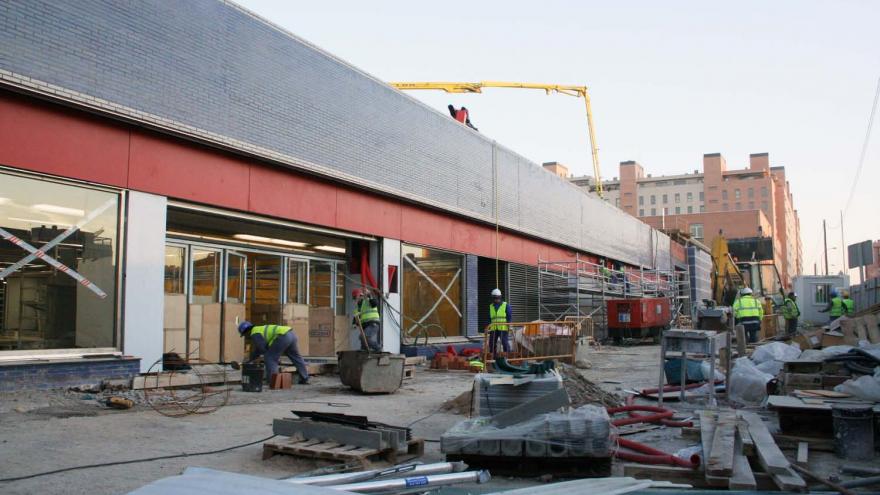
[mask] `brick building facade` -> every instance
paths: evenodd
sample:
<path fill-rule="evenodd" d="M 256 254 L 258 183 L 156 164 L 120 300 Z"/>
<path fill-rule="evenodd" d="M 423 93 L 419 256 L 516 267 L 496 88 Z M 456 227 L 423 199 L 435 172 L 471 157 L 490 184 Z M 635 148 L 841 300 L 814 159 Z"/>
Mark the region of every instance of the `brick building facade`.
<path fill-rule="evenodd" d="M 799 220 L 784 167 L 770 165 L 769 155 L 765 153 L 750 154 L 748 168 L 728 171 L 726 159 L 719 152 L 703 155 L 703 171 L 670 176 L 652 177 L 637 161 L 620 162 L 619 177 L 603 182 L 605 200 L 656 228 L 687 233 L 709 244 L 720 231 L 729 239 L 773 237 L 773 256 L 785 286 L 790 288 L 792 278 L 802 273 L 802 249 L 799 227 Z M 575 177 L 572 182 L 592 192 L 596 189 L 592 177 Z"/>

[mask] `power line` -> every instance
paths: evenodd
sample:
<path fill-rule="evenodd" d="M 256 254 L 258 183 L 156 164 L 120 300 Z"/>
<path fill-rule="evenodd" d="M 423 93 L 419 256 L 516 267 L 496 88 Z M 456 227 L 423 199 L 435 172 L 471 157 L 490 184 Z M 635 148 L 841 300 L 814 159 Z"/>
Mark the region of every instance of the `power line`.
<path fill-rule="evenodd" d="M 859 162 L 851 189 L 842 215 L 845 217 L 848 211 L 856 189 L 866 156 L 872 130 L 877 110 L 878 102 L 880 99 L 880 77 L 878 77 L 874 98 L 871 109 L 869 120 L 862 147 Z"/>

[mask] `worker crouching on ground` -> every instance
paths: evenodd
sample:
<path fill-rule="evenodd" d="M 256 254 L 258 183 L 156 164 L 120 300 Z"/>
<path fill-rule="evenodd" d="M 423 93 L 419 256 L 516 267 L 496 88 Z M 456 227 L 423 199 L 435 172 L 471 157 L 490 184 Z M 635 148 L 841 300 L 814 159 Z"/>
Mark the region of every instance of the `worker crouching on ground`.
<path fill-rule="evenodd" d="M 298 349 L 298 339 L 291 327 L 278 325 L 266 325 L 256 326 L 246 320 L 237 327 L 242 337 L 250 336 L 252 345 L 250 361 L 254 361 L 262 356 L 266 365 L 267 379 L 278 373 L 281 355 L 286 355 L 296 368 L 299 379 L 298 384 L 308 384 L 309 377 L 306 364 Z"/>
<path fill-rule="evenodd" d="M 489 309 L 490 322 L 489 331 L 489 352 L 495 357 L 497 357 L 497 341 L 500 337 L 503 351 L 506 353 L 510 352 L 509 333 L 509 324 L 512 320 L 512 314 L 510 305 L 506 302 L 502 300 L 502 294 L 500 290 L 496 288 L 491 293 L 493 301 Z"/>
<path fill-rule="evenodd" d="M 784 300 L 782 308 L 782 314 L 785 320 L 786 326 L 786 335 L 792 335 L 797 332 L 798 320 L 801 313 L 796 301 L 797 299 L 796 293 L 790 291 Z"/>
<path fill-rule="evenodd" d="M 757 338 L 764 312 L 761 303 L 752 296 L 753 290 L 747 287 L 740 290 L 740 296 L 733 304 L 735 323 L 743 325 L 747 335 L 747 343 L 753 343 L 757 342 Z"/>
<path fill-rule="evenodd" d="M 354 325 L 359 326 L 363 331 L 363 335 L 360 336 L 361 345 L 361 349 L 377 352 L 381 352 L 381 346 L 379 342 L 379 336 L 381 328 L 381 319 L 378 307 L 378 299 L 373 295 L 371 291 L 364 291 L 360 289 L 356 289 L 352 291 L 352 296 L 355 302 L 355 308 L 353 321 Z"/>

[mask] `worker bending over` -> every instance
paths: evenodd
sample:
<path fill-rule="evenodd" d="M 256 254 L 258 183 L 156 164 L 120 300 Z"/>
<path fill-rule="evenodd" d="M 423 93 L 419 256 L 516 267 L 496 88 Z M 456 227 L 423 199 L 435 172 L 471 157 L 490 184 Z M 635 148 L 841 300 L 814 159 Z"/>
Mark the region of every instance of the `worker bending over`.
<path fill-rule="evenodd" d="M 757 342 L 757 338 L 764 312 L 761 303 L 752 296 L 753 292 L 748 286 L 740 290 L 740 296 L 733 304 L 734 315 L 736 324 L 742 324 L 746 330 L 748 344 Z"/>
<path fill-rule="evenodd" d="M 238 330 L 241 336 L 245 337 L 250 336 L 252 345 L 250 361 L 254 361 L 263 356 L 266 367 L 267 378 L 271 379 L 274 374 L 278 373 L 281 355 L 286 355 L 296 368 L 299 379 L 298 384 L 308 384 L 309 376 L 306 364 L 298 349 L 298 338 L 290 326 L 272 325 L 265 325 L 255 326 L 246 320 L 238 325 Z"/>
<path fill-rule="evenodd" d="M 381 328 L 381 319 L 378 308 L 379 304 L 378 300 L 368 289 L 367 293 L 360 289 L 353 289 L 352 296 L 355 302 L 355 307 L 353 323 L 361 328 L 363 332 L 359 339 L 361 342 L 361 349 L 377 352 L 381 352 L 381 346 L 379 342 L 379 336 Z"/>
<path fill-rule="evenodd" d="M 497 356 L 496 348 L 498 339 L 501 339 L 502 348 L 505 353 L 510 352 L 509 333 L 509 324 L 512 320 L 512 314 L 510 305 L 505 301 L 502 300 L 502 294 L 499 288 L 495 288 L 491 293 L 493 301 L 489 308 L 490 323 L 489 328 L 489 352 L 493 354 L 493 358 Z"/>
<path fill-rule="evenodd" d="M 784 300 L 782 308 L 782 314 L 786 323 L 786 335 L 792 335 L 797 332 L 798 319 L 801 313 L 796 301 L 797 299 L 796 293 L 790 291 Z"/>

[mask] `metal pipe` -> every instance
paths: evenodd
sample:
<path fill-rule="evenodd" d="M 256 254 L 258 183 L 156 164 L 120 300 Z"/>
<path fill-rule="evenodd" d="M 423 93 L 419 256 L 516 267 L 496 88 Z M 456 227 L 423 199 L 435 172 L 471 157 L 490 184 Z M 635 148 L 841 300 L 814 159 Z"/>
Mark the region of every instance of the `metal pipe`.
<path fill-rule="evenodd" d="M 880 485 L 880 476 L 873 476 L 860 479 L 847 481 L 839 483 L 839 485 L 845 488 L 853 488 L 876 485 Z"/>
<path fill-rule="evenodd" d="M 876 468 L 870 468 L 850 466 L 842 466 L 840 471 L 846 474 L 861 475 L 880 475 L 880 469 Z"/>
<path fill-rule="evenodd" d="M 467 469 L 467 464 L 460 462 L 448 462 L 429 464 L 405 464 L 382 470 L 378 469 L 347 473 L 341 473 L 307 477 L 298 477 L 288 478 L 283 481 L 298 484 L 306 484 L 316 486 L 325 486 L 356 483 L 371 480 L 382 477 L 390 477 L 404 475 L 408 477 L 461 472 Z"/>
<path fill-rule="evenodd" d="M 484 470 L 455 473 L 412 477 L 396 479 L 382 480 L 329 486 L 329 488 L 352 492 L 365 493 L 370 493 L 415 488 L 437 487 L 463 483 L 487 483 L 491 478 L 489 472 Z"/>

